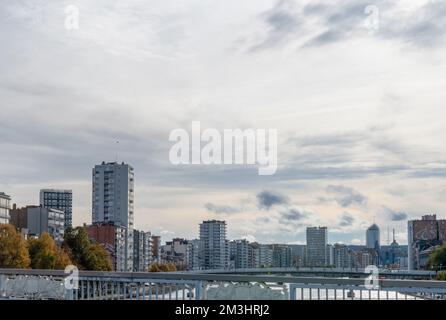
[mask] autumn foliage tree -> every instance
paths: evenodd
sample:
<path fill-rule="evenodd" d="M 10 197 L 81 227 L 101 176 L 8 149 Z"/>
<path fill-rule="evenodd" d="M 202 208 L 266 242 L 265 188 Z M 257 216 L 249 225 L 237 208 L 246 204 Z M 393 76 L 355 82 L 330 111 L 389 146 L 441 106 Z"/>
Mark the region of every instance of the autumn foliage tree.
<path fill-rule="evenodd" d="M 66 266 L 72 264 L 70 259 L 67 253 L 64 248 L 59 248 L 53 238 L 49 234 L 45 232 L 38 238 L 32 238 L 28 240 L 29 253 L 31 260 L 31 267 L 34 269 L 65 269 Z"/>
<path fill-rule="evenodd" d="M 16 230 L 12 225 L 6 224 L 2 224 L 0 227 L 0 268 L 29 268 L 30 264 L 30 259 L 26 242 Z"/>
<path fill-rule="evenodd" d="M 150 267 L 149 272 L 170 272 L 177 271 L 177 269 L 175 265 L 171 263 L 166 263 L 168 264 L 152 264 Z"/>

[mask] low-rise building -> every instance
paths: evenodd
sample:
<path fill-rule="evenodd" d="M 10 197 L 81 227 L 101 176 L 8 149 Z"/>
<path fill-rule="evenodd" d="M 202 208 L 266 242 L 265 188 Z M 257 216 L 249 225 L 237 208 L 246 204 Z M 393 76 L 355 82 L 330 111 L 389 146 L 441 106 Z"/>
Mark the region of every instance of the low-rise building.
<path fill-rule="evenodd" d="M 20 231 L 25 231 L 28 236 L 33 237 L 37 237 L 46 232 L 52 236 L 57 243 L 61 243 L 63 241 L 64 231 L 64 212 L 60 210 L 48 208 L 44 208 L 39 206 L 29 206 L 18 208 L 15 204 L 9 213 L 11 217 L 10 222 L 13 225 Z"/>

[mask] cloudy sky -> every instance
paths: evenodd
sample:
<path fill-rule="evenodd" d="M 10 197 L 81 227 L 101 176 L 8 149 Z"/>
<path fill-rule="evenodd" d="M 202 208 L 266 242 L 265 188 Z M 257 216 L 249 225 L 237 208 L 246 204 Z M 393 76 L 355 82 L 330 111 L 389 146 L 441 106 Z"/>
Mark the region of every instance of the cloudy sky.
<path fill-rule="evenodd" d="M 10 195 L 18 205 L 37 204 L 39 188 L 66 188 L 74 191 L 74 224 L 91 222 L 91 168 L 102 161 L 125 161 L 135 167 L 135 221 L 137 228 L 151 230 L 166 239 L 176 236 L 197 238 L 199 221 L 214 218 L 228 220 L 229 238 L 245 237 L 263 242 L 304 243 L 307 225 L 328 225 L 330 242 L 365 243 L 365 228 L 375 221 L 382 229 L 382 242 L 387 243 L 387 229 L 395 228 L 400 244 L 406 241 L 406 219 L 431 212 L 446 218 L 446 37 L 446 3 L 442 1 L 331 1 L 256 0 L 248 1 L 174 0 L 133 0 L 129 1 L 87 0 L 3 0 L 0 4 L 0 190 Z M 278 170 L 274 176 L 257 176 L 257 168 L 240 165 L 204 166 L 174 166 L 169 161 L 169 133 L 176 128 L 190 129 L 191 121 L 200 121 L 203 128 L 278 129 Z M 79 29 L 66 29 L 67 5 L 79 8 Z M 371 17 L 365 9 L 370 4 L 379 17 L 370 29 Z"/>

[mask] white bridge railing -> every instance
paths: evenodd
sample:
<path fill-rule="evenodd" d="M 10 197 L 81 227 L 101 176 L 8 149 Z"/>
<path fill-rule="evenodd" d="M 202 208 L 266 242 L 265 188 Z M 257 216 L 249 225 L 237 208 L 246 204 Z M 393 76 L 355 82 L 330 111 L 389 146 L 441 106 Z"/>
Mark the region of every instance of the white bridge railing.
<path fill-rule="evenodd" d="M 67 288 L 66 281 L 68 275 L 63 271 L 0 269 L 0 299 L 58 299 L 81 300 L 190 300 L 206 299 L 211 300 L 215 299 L 228 300 L 238 299 L 273 300 L 342 300 L 415 299 L 446 299 L 446 282 L 430 280 L 407 280 L 379 279 L 377 285 L 371 289 L 365 283 L 364 279 L 356 278 L 299 277 L 291 276 L 229 274 L 192 273 L 182 272 L 158 273 L 133 273 L 80 271 L 75 282 L 76 286 Z"/>

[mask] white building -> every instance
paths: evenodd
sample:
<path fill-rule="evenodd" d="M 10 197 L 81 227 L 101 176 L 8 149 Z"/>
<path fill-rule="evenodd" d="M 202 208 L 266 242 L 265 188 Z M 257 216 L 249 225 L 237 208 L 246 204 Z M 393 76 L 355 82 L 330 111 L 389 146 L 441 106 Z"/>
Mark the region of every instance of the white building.
<path fill-rule="evenodd" d="M 306 232 L 306 251 L 307 265 L 311 267 L 322 267 L 326 266 L 327 262 L 327 246 L 328 236 L 327 227 L 307 227 Z"/>
<path fill-rule="evenodd" d="M 45 189 L 41 189 L 40 192 L 40 206 L 59 210 L 63 211 L 65 219 L 64 226 L 66 228 L 72 226 L 72 190 Z"/>
<path fill-rule="evenodd" d="M 200 254 L 201 268 L 204 269 L 229 269 L 229 246 L 226 237 L 226 221 L 210 220 L 207 221 L 203 221 L 200 225 L 200 240 L 202 245 Z"/>
<path fill-rule="evenodd" d="M 379 227 L 375 224 L 373 224 L 367 229 L 366 234 L 366 247 L 369 249 L 379 250 L 380 248 L 380 231 Z"/>
<path fill-rule="evenodd" d="M 115 162 L 109 163 L 104 162 L 100 165 L 96 165 L 92 172 L 93 193 L 92 196 L 93 200 L 92 205 L 92 223 L 111 223 L 126 228 L 126 250 L 126 271 L 133 271 L 133 244 L 134 214 L 134 172 L 131 166 L 123 163 L 119 164 Z"/>
<path fill-rule="evenodd" d="M 8 224 L 9 222 L 10 217 L 9 213 L 10 209 L 10 203 L 11 199 L 9 196 L 2 192 L 0 192 L 0 224 Z"/>

